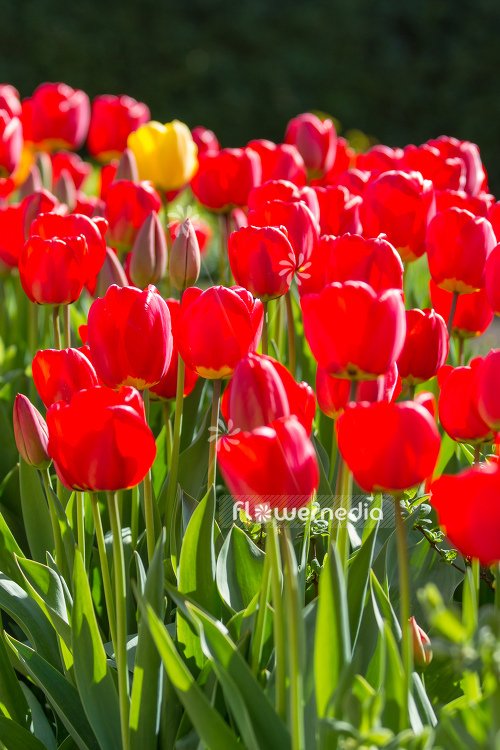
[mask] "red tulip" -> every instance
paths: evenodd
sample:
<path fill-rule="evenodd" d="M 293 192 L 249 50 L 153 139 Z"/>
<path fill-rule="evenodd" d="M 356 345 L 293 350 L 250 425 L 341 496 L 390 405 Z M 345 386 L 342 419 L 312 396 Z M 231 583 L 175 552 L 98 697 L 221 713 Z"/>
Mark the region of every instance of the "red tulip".
<path fill-rule="evenodd" d="M 87 134 L 90 118 L 90 103 L 86 94 L 80 90 L 74 90 L 70 87 L 61 83 L 44 83 L 37 88 L 31 98 L 24 99 L 22 103 L 22 118 L 25 141 L 33 143 L 42 150 L 51 151 L 62 148 L 77 150 L 82 146 Z"/>
<path fill-rule="evenodd" d="M 62 216 L 55 213 L 41 213 L 32 223 L 30 229 L 30 236 L 38 236 L 45 240 L 52 239 L 69 239 L 75 237 L 83 238 L 87 246 L 88 260 L 88 268 L 85 283 L 94 278 L 99 272 L 104 262 L 106 251 L 106 246 L 104 238 L 107 228 L 106 220 L 99 218 L 92 220 L 83 215 L 74 214 L 67 216 Z"/>
<path fill-rule="evenodd" d="M 7 178 L 16 171 L 20 164 L 23 146 L 23 133 L 21 121 L 16 117 L 10 117 L 5 110 L 0 109 L 0 178 Z"/>
<path fill-rule="evenodd" d="M 134 287 L 120 287 L 113 285 L 107 291 L 105 297 L 96 299 L 90 309 L 88 319 L 88 341 L 95 370 L 104 383 L 113 389 L 124 385 L 132 385 L 142 390 L 158 383 L 167 371 L 171 359 L 173 344 L 170 314 L 167 305 L 155 287 L 149 286 L 143 291 Z"/>
<path fill-rule="evenodd" d="M 14 117 L 21 118 L 22 109 L 18 91 L 12 85 L 6 84 L 0 84 L 0 108 L 6 111 L 10 117 Z"/>
<path fill-rule="evenodd" d="M 320 212 L 319 222 L 321 235 L 333 235 L 338 236 L 347 233 L 361 233 L 362 229 L 359 217 L 359 211 L 362 200 L 360 196 L 351 196 L 347 188 L 340 186 L 331 186 L 327 187 L 314 187 L 318 199 Z"/>
<path fill-rule="evenodd" d="M 449 342 L 445 320 L 433 310 L 414 309 L 406 311 L 406 337 L 404 346 L 397 363 L 402 382 L 414 385 L 425 382 L 434 377 L 441 366 L 445 364 L 448 354 Z"/>
<path fill-rule="evenodd" d="M 93 219 L 99 217 L 104 218 L 105 210 L 105 202 L 96 196 L 89 196 L 81 191 L 77 191 L 76 196 L 76 201 L 74 209 L 74 214 L 81 214 Z"/>
<path fill-rule="evenodd" d="M 440 524 L 453 545 L 463 556 L 478 559 L 486 567 L 500 560 L 500 466 L 495 462 L 479 464 L 465 470 L 454 476 L 441 476 L 431 484 L 431 502 L 437 511 Z"/>
<path fill-rule="evenodd" d="M 171 360 L 167 371 L 159 383 L 150 388 L 150 396 L 152 400 L 157 400 L 168 401 L 176 398 L 178 363 L 178 349 L 174 339 Z M 185 398 L 193 391 L 199 376 L 192 370 L 185 365 L 184 386 L 183 394 Z M 165 299 L 171 316 L 172 328 L 174 328 L 179 315 L 180 301 L 173 299 Z"/>
<path fill-rule="evenodd" d="M 287 203 L 301 201 L 299 188 L 292 181 L 281 179 L 277 180 L 275 179 L 266 181 L 252 189 L 249 194 L 248 201 L 248 208 L 250 212 L 260 208 L 270 201 L 278 200 Z"/>
<path fill-rule="evenodd" d="M 342 186 L 348 189 L 349 193 L 356 196 L 363 196 L 367 186 L 372 176 L 371 172 L 353 168 L 338 175 L 335 179 L 334 185 Z"/>
<path fill-rule="evenodd" d="M 497 243 L 492 227 L 488 220 L 475 216 L 468 211 L 451 208 L 435 216 L 429 226 L 426 243 L 430 271 L 432 278 L 438 286 L 450 292 L 467 293 L 474 292 L 485 286 L 484 268 L 487 258 Z"/>
<path fill-rule="evenodd" d="M 215 135 L 212 131 L 201 126 L 198 126 L 193 128 L 191 132 L 193 139 L 198 149 L 198 155 L 208 152 L 220 152 L 220 145 Z"/>
<path fill-rule="evenodd" d="M 150 120 L 150 112 L 147 106 L 128 96 L 101 95 L 96 97 L 92 103 L 90 123 L 87 139 L 87 148 L 90 155 L 102 161 L 108 162 L 113 158 L 120 156 L 127 146 L 127 139 L 129 134 Z"/>
<path fill-rule="evenodd" d="M 53 185 L 55 185 L 60 178 L 65 169 L 70 175 L 76 188 L 80 189 L 84 181 L 92 173 L 92 168 L 90 164 L 82 160 L 77 154 L 63 150 L 51 155 Z"/>
<path fill-rule="evenodd" d="M 437 421 L 438 415 L 438 410 L 437 405 L 436 398 L 432 392 L 428 391 L 422 391 L 415 395 L 414 403 L 418 404 L 422 406 L 428 410 L 434 420 Z"/>
<path fill-rule="evenodd" d="M 487 298 L 490 306 L 495 314 L 500 315 L 500 244 L 494 247 L 486 262 L 485 269 L 485 286 Z"/>
<path fill-rule="evenodd" d="M 441 213 L 447 209 L 453 207 L 467 210 L 477 216 L 488 218 L 491 209 L 494 202 L 494 196 L 484 192 L 475 197 L 468 195 L 465 191 L 443 190 L 436 190 L 436 213 Z"/>
<path fill-rule="evenodd" d="M 259 227 L 247 226 L 230 235 L 228 245 L 229 261 L 234 278 L 237 284 L 247 289 L 254 296 L 266 301 L 282 296 L 288 291 L 295 271 L 295 257 L 293 248 L 289 240 L 287 230 L 283 227 Z"/>
<path fill-rule="evenodd" d="M 304 428 L 294 416 L 277 419 L 269 425 L 257 428 L 250 432 L 241 432 L 236 435 L 223 436 L 218 443 L 218 464 L 226 485 L 235 500 L 247 504 L 248 511 L 251 516 L 262 516 L 272 508 L 281 510 L 299 508 L 307 504 L 319 484 L 319 469 L 315 452 Z"/>
<path fill-rule="evenodd" d="M 411 635 L 413 651 L 413 662 L 418 667 L 423 668 L 429 665 L 434 655 L 430 649 L 431 641 L 427 634 L 418 624 L 413 616 L 409 620 L 411 631 Z"/>
<path fill-rule="evenodd" d="M 334 123 L 329 119 L 321 120 L 312 113 L 304 113 L 294 118 L 288 123 L 285 135 L 285 142 L 295 145 L 302 157 L 307 168 L 313 176 L 320 175 L 330 171 L 334 164 L 335 160 L 337 144 L 337 137 Z"/>
<path fill-rule="evenodd" d="M 305 295 L 301 300 L 305 335 L 317 363 L 331 374 L 346 378 L 373 379 L 387 372 L 398 357 L 404 345 L 406 326 L 402 293 L 394 288 L 378 293 L 362 281 L 349 281 L 344 284 L 334 283 L 327 285 L 321 293 Z"/>
<path fill-rule="evenodd" d="M 360 153 L 356 155 L 355 165 L 357 169 L 383 173 L 401 169 L 404 156 L 404 151 L 400 148 L 391 148 L 382 144 L 377 144 L 369 149 L 364 153 Z"/>
<path fill-rule="evenodd" d="M 89 258 L 86 240 L 82 236 L 45 240 L 38 236 L 32 236 L 23 247 L 19 259 L 19 273 L 22 286 L 30 300 L 38 304 L 48 304 L 53 305 L 70 304 L 78 299 L 84 285 L 88 278 Z"/>
<path fill-rule="evenodd" d="M 13 419 L 14 432 L 16 445 L 20 454 L 24 461 L 42 471 L 50 466 L 51 460 L 47 452 L 48 444 L 48 431 L 46 423 L 39 411 L 32 405 L 27 397 L 21 394 L 17 394 L 14 404 Z"/>
<path fill-rule="evenodd" d="M 190 287 L 184 292 L 178 317 L 174 329 L 175 340 L 184 363 L 202 377 L 216 379 L 230 377 L 238 361 L 250 351 L 255 351 L 261 336 L 263 321 L 263 305 L 246 290 L 238 286 L 230 288 L 216 286 L 203 291 L 195 287 Z"/>
<path fill-rule="evenodd" d="M 465 170 L 465 183 L 463 188 L 469 195 L 476 196 L 486 187 L 486 175 L 482 165 L 479 150 L 475 144 L 446 136 L 442 136 L 435 140 L 428 141 L 428 145 L 437 148 L 444 157 L 449 158 L 459 158 L 463 163 Z"/>
<path fill-rule="evenodd" d="M 400 257 L 393 246 L 383 238 L 365 239 L 357 234 L 346 234 L 340 237 L 325 237 L 321 240 L 329 245 L 329 255 L 325 275 L 326 283 L 353 281 L 363 281 L 368 284 L 376 291 L 380 292 L 386 289 L 403 289 L 403 265 Z"/>
<path fill-rule="evenodd" d="M 491 205 L 490 210 L 489 208 L 488 218 L 491 223 L 497 239 L 500 237 L 500 200 Z"/>
<path fill-rule="evenodd" d="M 33 379 L 38 393 L 46 409 L 58 401 L 69 402 L 77 391 L 98 385 L 98 379 L 93 365 L 80 349 L 69 348 L 61 350 L 50 349 L 38 351 L 33 360 L 32 365 Z"/>
<path fill-rule="evenodd" d="M 409 173 L 398 171 L 390 171 L 381 175 L 367 186 L 363 196 L 363 202 L 360 209 L 361 220 L 366 236 L 377 237 L 380 233 L 384 233 L 400 254 L 403 261 L 412 262 L 425 253 L 425 240 L 428 223 L 435 213 L 434 189 L 431 180 L 424 180 L 419 172 Z"/>
<path fill-rule="evenodd" d="M 4 206 L 0 205 L 0 258 L 4 263 L 10 267 L 16 267 L 18 264 L 19 257 L 25 241 L 24 232 L 24 207 L 22 203 L 17 204 L 10 204 Z"/>
<path fill-rule="evenodd" d="M 222 149 L 219 153 L 209 152 L 200 155 L 199 162 L 199 167 L 191 182 L 191 187 L 196 199 L 206 208 L 216 211 L 226 211 L 232 206 L 246 206 L 248 201 L 248 194 L 253 187 L 261 182 L 262 172 L 260 158 L 256 152 L 251 149 Z"/>
<path fill-rule="evenodd" d="M 337 184 L 336 179 L 352 166 L 355 161 L 355 151 L 349 144 L 347 140 L 341 137 L 337 137 L 337 145 L 335 159 L 333 166 L 323 177 L 311 179 L 311 185 L 326 186 Z"/>
<path fill-rule="evenodd" d="M 324 368 L 318 366 L 316 376 L 316 393 L 319 407 L 326 416 L 335 419 L 344 411 L 350 400 L 351 388 L 351 381 L 330 375 Z M 374 380 L 362 381 L 358 384 L 356 395 L 357 401 L 378 402 L 395 400 L 401 391 L 401 387 L 397 388 L 398 382 L 398 371 L 395 362 L 388 372 Z"/>
<path fill-rule="evenodd" d="M 462 159 L 455 157 L 448 157 L 437 148 L 428 144 L 418 147 L 411 145 L 405 147 L 402 164 L 406 169 L 420 172 L 425 179 L 431 180 L 437 190 L 463 190 L 466 182 L 466 174 L 465 165 Z"/>
<path fill-rule="evenodd" d="M 208 223 L 201 219 L 193 217 L 189 217 L 197 238 L 201 257 L 208 250 L 212 237 L 212 231 Z M 171 220 L 168 225 L 172 244 L 174 243 L 183 221 L 177 220 Z"/>
<path fill-rule="evenodd" d="M 151 467 L 156 454 L 155 439 L 145 420 L 144 405 L 139 393 L 132 387 L 123 387 L 117 392 L 109 388 L 95 386 L 75 393 L 69 404 L 60 401 L 49 408 L 46 416 L 49 435 L 48 453 L 53 458 L 56 471 L 63 484 L 70 489 L 97 491 L 114 491 L 135 486 L 143 479 Z"/>
<path fill-rule="evenodd" d="M 426 408 L 410 401 L 395 403 L 382 402 L 371 404 L 362 403 L 351 405 L 337 421 L 337 436 L 339 449 L 357 484 L 367 492 L 381 491 L 398 492 L 418 485 L 431 476 L 437 464 L 441 441 L 436 424 Z"/>
<path fill-rule="evenodd" d="M 297 268 L 303 268 L 310 259 L 319 235 L 319 228 L 313 215 L 303 202 L 284 203 L 280 200 L 273 200 L 262 205 L 258 210 L 250 211 L 248 217 L 249 225 L 257 227 L 273 226 L 277 227 L 284 226 L 287 231 L 294 250 Z"/>
<path fill-rule="evenodd" d="M 270 141 L 262 139 L 250 141 L 248 146 L 259 154 L 262 166 L 262 183 L 271 180 L 288 180 L 296 185 L 300 187 L 306 185 L 307 181 L 307 175 L 304 161 L 298 150 L 294 145 L 287 143 L 277 145 Z"/>
<path fill-rule="evenodd" d="M 500 350 L 491 350 L 488 354 L 481 362 L 476 371 L 473 389 L 474 393 L 473 395 L 479 415 L 484 422 L 495 432 L 500 432 Z"/>
<path fill-rule="evenodd" d="M 487 329 L 493 319 L 494 315 L 488 300 L 487 289 L 483 288 L 477 292 L 459 295 L 453 320 L 451 335 L 460 338 L 467 338 L 479 336 Z M 444 320 L 448 321 L 451 309 L 453 294 L 438 287 L 431 279 L 429 283 L 430 295 L 433 308 Z"/>
<path fill-rule="evenodd" d="M 150 182 L 145 181 L 138 183 L 125 180 L 119 180 L 109 185 L 106 195 L 106 218 L 109 224 L 108 235 L 108 241 L 111 246 L 123 250 L 131 250 L 140 228 L 151 211 L 159 212 L 161 205 L 161 200 Z"/>
<path fill-rule="evenodd" d="M 452 439 L 458 442 L 477 444 L 493 441 L 493 434 L 491 429 L 481 417 L 478 411 L 478 406 L 476 398 L 475 380 L 478 369 L 483 361 L 480 357 L 472 360 L 469 367 L 456 367 L 441 384 L 441 392 L 439 400 L 439 417 L 443 428 Z"/>
<path fill-rule="evenodd" d="M 107 193 L 110 186 L 115 180 L 119 162 L 119 160 L 115 159 L 111 163 L 101 166 L 99 173 L 99 196 L 104 202 L 106 199 Z"/>
<path fill-rule="evenodd" d="M 25 241 L 31 236 L 30 230 L 33 222 L 40 214 L 45 213 L 57 214 L 60 216 L 64 216 L 68 213 L 67 206 L 60 204 L 58 199 L 51 193 L 44 189 L 38 189 L 24 198 L 22 202 L 23 210 L 23 228 Z"/>

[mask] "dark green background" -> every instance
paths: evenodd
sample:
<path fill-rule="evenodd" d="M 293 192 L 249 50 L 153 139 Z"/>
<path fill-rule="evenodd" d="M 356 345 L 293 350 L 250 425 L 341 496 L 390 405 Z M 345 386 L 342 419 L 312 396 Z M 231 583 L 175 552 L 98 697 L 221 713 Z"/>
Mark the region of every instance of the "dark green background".
<path fill-rule="evenodd" d="M 155 119 L 166 121 L 177 117 L 192 126 L 200 123 L 215 130 L 223 145 L 238 146 L 257 136 L 281 141 L 288 118 L 300 112 L 315 109 L 330 113 L 341 121 L 344 131 L 355 127 L 390 145 L 417 143 L 444 133 L 479 143 L 493 190 L 500 190 L 500 165 L 497 146 L 500 117 L 500 2 L 493 0 L 310 0 L 232 2 L 228 0 L 189 0 L 182 2 L 99 0 L 0 0 L 0 78 L 17 86 L 23 96 L 29 95 L 39 82 L 58 79 L 86 90 L 91 97 L 100 93 L 127 93 L 148 103 Z"/>

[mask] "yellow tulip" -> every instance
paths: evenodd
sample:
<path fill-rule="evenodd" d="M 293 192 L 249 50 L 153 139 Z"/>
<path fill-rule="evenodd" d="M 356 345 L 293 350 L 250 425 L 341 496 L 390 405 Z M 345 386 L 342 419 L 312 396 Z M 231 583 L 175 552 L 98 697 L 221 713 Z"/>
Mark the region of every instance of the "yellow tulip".
<path fill-rule="evenodd" d="M 197 153 L 197 147 L 192 138 L 189 128 L 182 122 L 175 120 L 164 125 L 158 122 L 152 121 L 140 127 L 129 135 L 127 144 L 134 154 L 138 168 L 140 180 L 150 180 L 155 187 L 167 191 L 179 189 L 190 181 L 198 166 Z"/>

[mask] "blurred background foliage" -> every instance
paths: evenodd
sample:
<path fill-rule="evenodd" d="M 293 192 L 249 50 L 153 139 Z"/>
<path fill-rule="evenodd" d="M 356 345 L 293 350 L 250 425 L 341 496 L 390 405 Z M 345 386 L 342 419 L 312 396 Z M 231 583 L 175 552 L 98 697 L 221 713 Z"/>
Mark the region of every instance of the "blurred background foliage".
<path fill-rule="evenodd" d="M 65 0 L 0 0 L 0 80 L 14 84 L 25 97 L 41 82 L 60 80 L 87 91 L 91 97 L 101 93 L 126 93 L 148 103 L 154 118 L 163 121 L 179 118 L 192 126 L 201 124 L 214 130 L 224 146 L 239 146 L 254 138 L 265 137 L 280 142 L 290 116 L 312 109 L 329 113 L 342 123 L 343 132 L 357 128 L 387 145 L 417 144 L 443 133 L 476 142 L 480 146 L 493 191 L 500 192 L 500 165 L 498 150 L 500 44 L 500 3 L 496 0 L 290 0 L 176 0 L 86 0 L 82 3 Z"/>

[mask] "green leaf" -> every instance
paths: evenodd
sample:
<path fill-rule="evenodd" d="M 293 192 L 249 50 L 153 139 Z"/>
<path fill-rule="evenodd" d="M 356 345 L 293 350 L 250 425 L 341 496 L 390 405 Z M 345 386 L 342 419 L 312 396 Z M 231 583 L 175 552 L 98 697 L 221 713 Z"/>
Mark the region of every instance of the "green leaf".
<path fill-rule="evenodd" d="M 139 629 L 131 697 L 130 720 L 130 750 L 141 750 L 154 747 L 159 729 L 161 701 L 161 659 L 146 621 L 142 618 Z M 147 575 L 143 599 L 160 619 L 164 615 L 164 583 L 163 560 L 166 538 L 165 530 L 163 530 L 156 547 Z"/>
<path fill-rule="evenodd" d="M 59 671 L 55 669 L 32 649 L 8 636 L 9 644 L 30 676 L 43 692 L 66 728 L 81 750 L 99 750 L 99 746 L 84 712 L 78 691 Z"/>
<path fill-rule="evenodd" d="M 8 750 L 47 750 L 45 745 L 31 733 L 10 719 L 0 715 L 0 740 Z"/>
<path fill-rule="evenodd" d="M 43 744 L 47 750 L 57 750 L 57 743 L 53 732 L 42 708 L 32 692 L 25 683 L 21 683 L 22 689 L 29 706 L 31 714 L 31 718 L 33 726 L 33 733 Z"/>
<path fill-rule="evenodd" d="M 16 557 L 24 557 L 23 553 L 8 526 L 2 514 L 0 512 L 0 571 L 4 573 L 21 586 L 24 587 L 24 580 L 16 562 Z"/>
<path fill-rule="evenodd" d="M 157 498 L 167 475 L 166 454 L 166 428 L 164 424 L 156 440 L 156 456 L 152 468 L 152 477 L 154 493 Z"/>
<path fill-rule="evenodd" d="M 88 719 L 100 744 L 101 750 L 116 750 L 117 739 L 120 735 L 120 719 L 118 697 L 116 688 L 99 633 L 90 590 L 81 554 L 77 548 L 75 558 L 73 581 L 74 597 L 72 632 L 75 676 L 82 703 Z"/>
<path fill-rule="evenodd" d="M 188 594 L 200 605 L 210 613 L 218 616 L 220 612 L 220 602 L 216 582 L 216 564 L 214 542 L 215 491 L 212 487 L 195 510 L 187 527 L 180 554 L 178 587 L 179 593 Z M 181 613 L 177 621 L 177 633 L 178 643 L 182 645 L 184 658 L 192 671 L 197 674 L 203 665 L 204 660 L 199 639 Z"/>
<path fill-rule="evenodd" d="M 369 575 L 372 562 L 377 534 L 377 527 L 375 527 L 354 557 L 349 567 L 348 578 L 348 595 L 349 617 L 351 640 L 355 644 L 359 630 L 369 581 Z"/>
<path fill-rule="evenodd" d="M 20 480 L 21 502 L 24 524 L 32 557 L 39 562 L 45 562 L 46 551 L 54 553 L 54 539 L 48 506 L 41 484 L 38 471 L 19 457 L 20 469 Z"/>
<path fill-rule="evenodd" d="M 236 612 L 246 609 L 259 591 L 262 583 L 265 555 L 239 527 L 233 526 L 230 530 L 219 555 L 217 562 L 217 581 L 219 592 L 226 605 Z"/>
<path fill-rule="evenodd" d="M 232 731 L 215 708 L 211 704 L 201 689 L 196 683 L 191 673 L 177 651 L 173 641 L 165 627 L 149 605 L 141 603 L 141 607 L 149 625 L 151 633 L 155 642 L 170 680 L 175 690 L 202 742 L 211 750 L 241 750 L 241 746 Z"/>
<path fill-rule="evenodd" d="M 28 705 L 9 657 L 6 641 L 6 635 L 3 630 L 1 619 L 0 620 L 0 702 L 2 705 L 2 712 L 6 714 L 20 725 L 25 725 L 28 712 Z"/>
<path fill-rule="evenodd" d="M 385 700 L 383 715 L 383 725 L 391 729 L 395 732 L 399 731 L 401 727 L 402 714 L 406 709 L 406 703 L 403 699 L 405 688 L 405 682 L 402 664 L 397 644 L 390 625 L 387 621 L 385 624 L 385 640 L 387 648 L 387 652 L 386 671 L 384 684 Z"/>
<path fill-rule="evenodd" d="M 329 703 L 333 695 L 343 669 L 351 660 L 351 646 L 349 624 L 347 596 L 343 571 L 336 548 L 332 544 L 319 581 L 319 599 L 316 632 L 316 644 L 314 656 L 316 680 L 316 695 L 318 711 L 319 718 L 326 716 Z"/>

